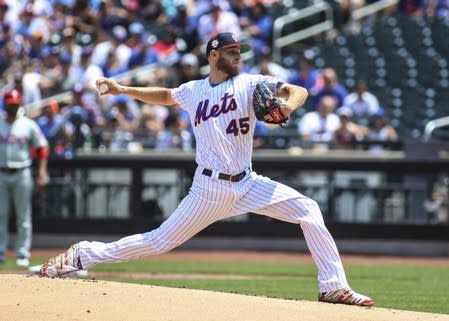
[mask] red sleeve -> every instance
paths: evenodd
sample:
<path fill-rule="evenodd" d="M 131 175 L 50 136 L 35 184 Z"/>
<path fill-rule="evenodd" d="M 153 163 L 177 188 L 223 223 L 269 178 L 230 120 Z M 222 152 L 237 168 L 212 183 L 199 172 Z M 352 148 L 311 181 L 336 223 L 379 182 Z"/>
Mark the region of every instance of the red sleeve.
<path fill-rule="evenodd" d="M 35 149 L 35 156 L 39 159 L 48 159 L 48 150 L 47 146 L 43 146 L 45 147 L 40 147 Z"/>

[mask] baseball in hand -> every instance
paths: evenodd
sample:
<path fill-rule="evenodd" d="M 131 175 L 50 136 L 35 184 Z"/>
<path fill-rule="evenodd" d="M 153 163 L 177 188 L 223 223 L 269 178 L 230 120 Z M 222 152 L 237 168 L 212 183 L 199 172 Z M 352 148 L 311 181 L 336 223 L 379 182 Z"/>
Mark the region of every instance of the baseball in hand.
<path fill-rule="evenodd" d="M 109 88 L 109 86 L 105 83 L 100 83 L 98 86 L 98 90 L 100 94 L 103 94 L 107 92 Z"/>

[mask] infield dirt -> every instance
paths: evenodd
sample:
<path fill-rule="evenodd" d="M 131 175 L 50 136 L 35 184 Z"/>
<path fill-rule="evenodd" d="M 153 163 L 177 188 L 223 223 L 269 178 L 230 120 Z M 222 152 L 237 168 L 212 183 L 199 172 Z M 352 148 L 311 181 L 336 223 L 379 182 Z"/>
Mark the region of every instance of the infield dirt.
<path fill-rule="evenodd" d="M 49 279 L 4 271 L 0 276 L 0 321 L 104 321 L 282 321 L 340 321 L 449 321 L 449 315 L 425 313 L 379 308 L 365 308 L 304 301 L 285 300 L 198 290 L 167 288 L 163 287 L 81 279 Z M 160 256 L 147 258 L 147 260 L 241 261 L 256 262 L 313 262 L 309 254 L 299 254 L 268 252 L 224 251 L 180 251 L 176 250 Z M 382 257 L 364 257 L 345 255 L 342 260 L 347 263 L 370 264 L 376 263 L 432 265 L 449 266 L 449 258 L 404 258 Z M 32 256 L 36 258 L 47 258 L 59 253 L 64 249 L 53 249 L 49 250 L 35 249 Z M 13 257 L 11 250 L 7 256 Z M 97 276 L 101 278 L 101 273 L 96 272 Z"/>
<path fill-rule="evenodd" d="M 199 290 L 169 288 L 145 285 L 127 284 L 114 282 L 73 279 L 49 279 L 36 276 L 13 274 L 0 274 L 0 321 L 34 321 L 39 320 L 54 321 L 97 321 L 101 320 L 116 321 L 256 321 L 298 320 L 305 321 L 334 321 L 338 320 L 353 321 L 429 321 L 449 321 L 449 315 L 424 313 L 378 308 L 365 308 L 305 301 L 285 300 Z"/>

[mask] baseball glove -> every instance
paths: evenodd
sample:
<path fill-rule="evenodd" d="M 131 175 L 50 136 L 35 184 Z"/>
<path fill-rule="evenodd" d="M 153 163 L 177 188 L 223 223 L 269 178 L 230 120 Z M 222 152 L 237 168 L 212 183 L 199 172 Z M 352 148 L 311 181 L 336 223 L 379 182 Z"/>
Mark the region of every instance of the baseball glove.
<path fill-rule="evenodd" d="M 283 115 L 280 109 L 281 104 L 281 100 L 270 90 L 266 84 L 262 83 L 258 83 L 253 93 L 253 106 L 255 113 L 257 119 L 264 122 L 274 124 L 278 124 L 282 126 L 289 119 Z M 268 120 L 264 117 L 267 115 L 270 115 L 272 120 Z"/>

